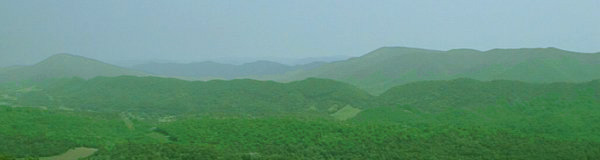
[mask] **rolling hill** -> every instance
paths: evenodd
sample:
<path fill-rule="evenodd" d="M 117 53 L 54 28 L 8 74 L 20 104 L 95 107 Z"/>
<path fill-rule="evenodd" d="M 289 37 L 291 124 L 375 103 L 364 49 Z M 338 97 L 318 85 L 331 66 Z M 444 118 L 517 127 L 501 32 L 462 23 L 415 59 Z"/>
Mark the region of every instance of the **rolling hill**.
<path fill-rule="evenodd" d="M 366 92 L 347 84 L 331 80 L 310 78 L 305 80 L 289 83 L 282 83 L 244 79 L 226 81 L 222 80 L 202 81 L 187 81 L 170 78 L 122 76 L 118 77 L 99 77 L 88 80 L 76 78 L 60 80 L 44 85 L 38 85 L 36 89 L 25 93 L 15 94 L 18 106 L 36 106 L 63 107 L 86 110 L 117 112 L 125 111 L 158 114 L 205 113 L 236 113 L 258 115 L 276 113 L 304 113 L 327 114 L 334 112 L 345 106 L 352 106 L 358 108 L 366 108 L 372 96 Z"/>
<path fill-rule="evenodd" d="M 502 106 L 521 106 L 530 108 L 539 107 L 557 107 L 570 105 L 580 107 L 600 104 L 600 80 L 596 80 L 583 83 L 569 83 L 561 82 L 545 84 L 529 83 L 505 80 L 481 81 L 470 79 L 456 79 L 447 81 L 431 81 L 415 82 L 395 87 L 378 96 L 376 100 L 378 106 L 413 106 L 427 112 L 434 112 L 437 110 L 451 108 L 468 108 Z"/>
<path fill-rule="evenodd" d="M 600 137 L 596 133 L 600 128 L 597 123 L 600 118 L 600 79 L 583 83 L 560 83 L 541 84 L 502 80 L 488 81 L 479 81 L 471 79 L 457 79 L 448 81 L 435 81 L 415 82 L 395 87 L 375 98 L 371 107 L 358 114 L 353 120 L 360 121 L 385 121 L 396 122 L 413 125 L 422 125 L 441 124 L 468 127 L 481 126 L 492 127 L 527 135 L 546 136 L 551 138 L 584 139 L 600 142 Z"/>
<path fill-rule="evenodd" d="M 443 51 L 401 47 L 382 47 L 363 56 L 342 61 L 330 63 L 311 70 L 291 73 L 275 79 L 285 81 L 303 79 L 307 77 L 317 77 L 337 80 L 353 84 L 374 94 L 379 94 L 392 87 L 412 82 L 427 80 L 447 80 L 459 78 L 470 78 L 480 80 L 514 80 L 545 83 L 552 82 L 582 82 L 600 78 L 600 54 L 592 54 L 572 52 L 553 48 L 496 49 L 485 51 L 480 51 L 468 49 L 458 49 Z"/>
<path fill-rule="evenodd" d="M 96 60 L 69 54 L 57 54 L 46 59 L 36 64 L 29 66 L 21 66 L 4 69 L 0 69 L 0 82 L 17 81 L 29 80 L 36 81 L 48 79 L 74 77 L 78 77 L 87 79 L 99 76 L 109 76 L 132 75 L 139 76 L 148 74 L 138 71 L 136 71 L 127 69 L 101 62 Z"/>

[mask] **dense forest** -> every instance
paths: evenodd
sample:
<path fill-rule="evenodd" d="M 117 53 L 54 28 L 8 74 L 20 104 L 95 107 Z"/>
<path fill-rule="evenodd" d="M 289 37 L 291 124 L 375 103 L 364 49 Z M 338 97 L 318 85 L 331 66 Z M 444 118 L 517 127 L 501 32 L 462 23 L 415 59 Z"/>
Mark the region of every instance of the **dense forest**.
<path fill-rule="evenodd" d="M 206 113 L 236 113 L 251 114 L 282 113 L 327 113 L 332 106 L 344 106 L 348 105 L 358 108 L 367 107 L 372 96 L 366 92 L 347 84 L 325 79 L 309 79 L 288 83 L 282 83 L 244 79 L 227 81 L 219 80 L 214 80 L 206 82 L 200 81 L 187 81 L 167 78 L 122 76 L 113 78 L 105 77 L 100 77 L 89 80 L 79 79 L 79 78 L 56 80 L 28 88 L 25 92 L 17 92 L 13 94 L 18 99 L 16 103 L 23 106 L 50 106 L 99 111 L 126 111 L 159 114 Z"/>
<path fill-rule="evenodd" d="M 149 120 L 131 120 L 132 127 L 127 127 L 120 116 L 107 114 L 102 116 L 82 111 L 53 111 L 31 108 L 16 108 L 2 107 L 2 119 L 3 125 L 2 132 L 4 148 L 0 148 L 0 153 L 14 157 L 34 157 L 58 154 L 72 147 L 82 146 L 100 148 L 98 152 L 87 159 L 594 159 L 600 157 L 600 143 L 592 141 L 547 138 L 543 136 L 529 136 L 491 127 L 470 127 L 455 125 L 431 124 L 427 126 L 413 127 L 398 123 L 345 122 L 324 119 L 279 117 L 271 117 L 255 118 L 234 116 L 224 117 L 183 117 L 173 122 L 156 123 Z"/>
<path fill-rule="evenodd" d="M 597 134 L 600 130 L 600 107 L 600 80 L 581 83 L 528 83 L 516 81 L 480 81 L 469 79 L 459 79 L 447 81 L 426 81 L 397 86 L 378 96 L 373 96 L 348 84 L 324 79 L 310 79 L 288 83 L 248 80 L 193 82 L 167 78 L 122 76 L 118 77 L 100 77 L 87 80 L 77 78 L 59 79 L 25 83 L 6 83 L 1 86 L 0 131 L 0 155 L 6 159 L 30 157 L 45 157 L 60 154 L 72 148 L 85 147 L 99 149 L 87 159 L 595 159 L 600 158 L 600 138 Z"/>

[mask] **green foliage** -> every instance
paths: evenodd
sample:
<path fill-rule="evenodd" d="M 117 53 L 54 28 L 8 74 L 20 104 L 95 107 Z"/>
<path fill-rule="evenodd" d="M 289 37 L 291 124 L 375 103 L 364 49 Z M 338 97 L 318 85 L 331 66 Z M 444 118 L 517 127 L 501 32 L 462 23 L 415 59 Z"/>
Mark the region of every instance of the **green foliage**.
<path fill-rule="evenodd" d="M 547 138 L 543 136 L 519 134 L 501 129 L 486 127 L 432 124 L 425 126 L 412 127 L 402 123 L 395 123 L 368 121 L 354 123 L 315 118 L 282 118 L 274 117 L 252 118 L 220 117 L 182 117 L 173 122 L 161 123 L 154 131 L 149 130 L 150 122 L 140 121 L 135 122 L 137 130 L 129 130 L 117 115 L 105 115 L 98 113 L 42 110 L 31 108 L 4 108 L 2 114 L 2 127 L 11 127 L 12 129 L 1 128 L 2 135 L 8 135 L 2 139 L 14 140 L 25 139 L 22 143 L 5 143 L 12 147 L 0 148 L 2 154 L 17 157 L 30 157 L 56 155 L 76 146 L 96 147 L 101 150 L 87 159 L 595 159 L 600 158 L 600 143 L 591 141 Z M 172 142 L 162 143 L 146 136 L 152 131 L 171 137 Z M 36 141 L 34 137 L 44 137 Z"/>
<path fill-rule="evenodd" d="M 445 124 L 463 126 L 485 126 L 497 128 L 522 134 L 541 136 L 557 139 L 584 140 L 600 142 L 600 136 L 596 133 L 600 131 L 600 127 L 597 123 L 600 117 L 600 81 L 593 81 L 585 83 L 567 83 L 533 84 L 511 81 L 496 81 L 484 82 L 467 79 L 460 79 L 449 81 L 434 81 L 413 83 L 396 87 L 376 98 L 373 106 L 379 106 L 362 111 L 354 120 L 359 121 L 385 121 L 398 122 L 415 126 L 430 124 Z"/>
<path fill-rule="evenodd" d="M 114 149 L 110 150 L 102 150 L 98 152 L 93 156 L 86 159 L 93 160 L 119 160 L 142 159 L 148 159 L 183 160 L 209 160 L 218 159 L 219 153 L 212 148 L 195 145 L 166 144 L 149 144 L 131 143 L 125 143 L 116 145 Z"/>
<path fill-rule="evenodd" d="M 0 155 L 0 160 L 14 160 L 15 158 L 14 157 L 1 154 Z"/>
<path fill-rule="evenodd" d="M 600 154 L 600 143 L 549 139 L 533 136 L 522 136 L 498 130 L 479 128 L 467 128 L 439 125 L 419 129 L 391 123 L 348 123 L 325 120 L 306 120 L 279 118 L 241 119 L 236 118 L 222 119 L 203 118 L 199 119 L 187 119 L 164 125 L 163 128 L 180 140 L 177 144 L 213 146 L 230 157 L 242 158 L 251 155 L 258 159 L 275 159 L 279 158 L 288 159 L 575 159 L 598 158 Z"/>
<path fill-rule="evenodd" d="M 396 87 L 379 96 L 374 97 L 350 85 L 330 80 L 312 79 L 288 83 L 248 80 L 193 82 L 165 78 L 124 76 L 111 78 L 101 77 L 89 80 L 79 79 L 67 79 L 38 83 L 35 87 L 15 85 L 3 86 L 1 100 L 30 107 L 16 107 L 0 106 L 0 154 L 6 157 L 36 157 L 57 155 L 76 147 L 87 147 L 100 149 L 90 159 L 600 159 L 600 107 L 600 82 L 536 84 L 512 81 L 493 81 L 485 82 L 469 79 L 460 79 L 449 81 L 431 81 L 412 83 Z M 338 121 L 330 116 L 343 117 L 360 110 L 356 116 L 346 121 Z"/>
<path fill-rule="evenodd" d="M 87 112 L 77 112 L 54 110 L 46 110 L 34 108 L 16 108 L 0 107 L 0 145 L 0 153 L 8 154 L 17 157 L 26 157 L 49 156 L 56 155 L 75 147 L 83 146 L 87 147 L 98 148 L 110 147 L 117 143 L 122 143 L 129 139 L 135 139 L 141 141 L 154 141 L 150 138 L 145 136 L 144 131 L 130 131 L 125 125 L 118 115 Z"/>
<path fill-rule="evenodd" d="M 326 114 L 326 110 L 333 105 L 343 106 L 348 105 L 360 108 L 366 107 L 372 96 L 365 92 L 350 85 L 329 80 L 311 79 L 290 83 L 278 83 L 269 81 L 243 80 L 237 80 L 225 81 L 217 80 L 205 82 L 199 81 L 193 82 L 173 79 L 150 77 L 137 77 L 124 76 L 115 78 L 100 77 L 89 80 L 75 79 L 68 79 L 48 85 L 42 91 L 29 93 L 22 95 L 20 105 L 37 106 L 44 105 L 56 107 L 64 106 L 71 108 L 100 111 L 118 111 L 139 112 L 153 114 L 210 113 L 238 113 L 256 115 L 279 113 L 293 113 L 312 112 Z M 314 106 L 316 110 L 309 110 L 310 106 Z"/>

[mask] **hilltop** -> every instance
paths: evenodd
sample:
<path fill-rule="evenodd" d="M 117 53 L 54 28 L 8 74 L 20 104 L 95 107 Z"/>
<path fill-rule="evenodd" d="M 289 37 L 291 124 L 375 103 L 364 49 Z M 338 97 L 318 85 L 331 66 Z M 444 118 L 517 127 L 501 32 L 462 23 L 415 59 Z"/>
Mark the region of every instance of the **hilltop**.
<path fill-rule="evenodd" d="M 132 75 L 139 76 L 146 75 L 145 73 L 138 71 L 130 70 L 85 57 L 63 53 L 54 55 L 36 64 L 28 66 L 24 66 L 12 67 L 8 69 L 0 70 L 0 82 L 30 80 L 37 81 L 41 80 L 57 78 L 78 77 L 87 79 L 99 76 L 109 76 Z"/>

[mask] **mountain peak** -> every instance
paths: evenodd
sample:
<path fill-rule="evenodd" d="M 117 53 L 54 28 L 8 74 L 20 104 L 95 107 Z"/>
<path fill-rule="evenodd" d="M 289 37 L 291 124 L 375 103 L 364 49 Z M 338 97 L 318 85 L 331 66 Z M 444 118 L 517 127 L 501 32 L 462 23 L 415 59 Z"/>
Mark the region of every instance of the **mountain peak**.
<path fill-rule="evenodd" d="M 413 53 L 417 53 L 434 52 L 440 52 L 436 50 L 431 50 L 419 48 L 403 47 L 397 46 L 399 47 L 386 46 L 388 47 L 382 47 L 370 52 L 363 56 L 366 57 L 380 56 L 391 55 L 397 55 Z"/>
<path fill-rule="evenodd" d="M 55 54 L 49 57 L 60 56 L 76 56 L 76 55 L 68 53 L 59 53 Z"/>
<path fill-rule="evenodd" d="M 82 56 L 81 56 L 68 53 L 57 53 L 59 54 L 55 54 L 47 58 L 47 59 L 56 58 L 81 58 L 90 59 Z"/>
<path fill-rule="evenodd" d="M 4 79 L 0 79 L 0 81 L 38 80 L 57 78 L 63 78 L 78 77 L 87 79 L 99 76 L 141 75 L 146 75 L 145 73 L 123 68 L 85 57 L 64 53 L 62 53 L 53 55 L 38 63 L 30 66 L 24 66 L 17 69 L 10 70 L 9 72 L 4 73 L 0 73 L 0 77 L 2 74 L 11 75 L 10 77 Z"/>
<path fill-rule="evenodd" d="M 55 61 L 57 60 L 65 62 L 63 61 L 67 60 L 78 60 L 91 61 L 95 61 L 100 63 L 104 63 L 90 58 L 89 58 L 77 55 L 66 53 L 59 53 L 51 56 L 40 62 L 41 63 L 45 62 L 46 61 Z"/>

